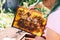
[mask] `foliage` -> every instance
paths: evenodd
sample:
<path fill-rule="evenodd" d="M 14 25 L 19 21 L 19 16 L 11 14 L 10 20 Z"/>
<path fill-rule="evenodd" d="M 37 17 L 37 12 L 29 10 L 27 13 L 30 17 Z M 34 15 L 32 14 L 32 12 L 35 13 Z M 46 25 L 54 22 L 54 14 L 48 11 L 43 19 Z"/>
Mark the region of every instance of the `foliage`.
<path fill-rule="evenodd" d="M 1 13 L 0 16 L 0 27 L 2 28 L 11 27 L 14 17 L 14 14 L 10 13 L 4 14 L 5 13 Z"/>
<path fill-rule="evenodd" d="M 2 7 L 4 4 L 6 0 L 1 0 L 0 7 L 0 28 L 2 28 L 11 27 L 14 17 L 13 11 L 9 8 L 9 11 L 11 12 L 6 12 L 4 8 L 3 10 Z"/>
<path fill-rule="evenodd" d="M 24 3 L 24 2 L 28 4 L 25 4 L 28 6 L 29 6 L 37 2 L 38 0 L 22 0 L 20 4 L 21 6 L 25 5 Z M 43 1 L 41 0 L 39 0 L 39 2 Z"/>

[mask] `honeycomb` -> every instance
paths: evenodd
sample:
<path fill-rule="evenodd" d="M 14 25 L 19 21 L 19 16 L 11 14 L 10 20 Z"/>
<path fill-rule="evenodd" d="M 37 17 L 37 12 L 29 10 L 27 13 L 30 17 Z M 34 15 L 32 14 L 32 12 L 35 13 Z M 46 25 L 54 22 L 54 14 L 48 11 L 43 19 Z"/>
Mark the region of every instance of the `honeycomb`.
<path fill-rule="evenodd" d="M 34 10 L 30 10 L 26 8 L 20 6 L 17 10 L 13 23 L 12 27 L 13 25 L 13 27 L 18 28 L 25 31 L 30 33 L 34 35 L 41 36 L 43 33 L 45 27 L 46 21 L 47 20 L 42 17 L 42 13 L 38 11 Z"/>

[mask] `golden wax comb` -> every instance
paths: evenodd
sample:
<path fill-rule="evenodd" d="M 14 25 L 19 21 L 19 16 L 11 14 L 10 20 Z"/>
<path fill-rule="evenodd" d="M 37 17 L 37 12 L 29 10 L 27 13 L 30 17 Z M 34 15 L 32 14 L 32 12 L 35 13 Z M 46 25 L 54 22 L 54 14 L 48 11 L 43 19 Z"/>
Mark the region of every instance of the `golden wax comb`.
<path fill-rule="evenodd" d="M 17 10 L 13 23 L 13 25 L 12 26 L 20 29 L 33 34 L 39 36 L 41 36 L 43 33 L 45 27 L 46 21 L 42 16 L 42 13 L 35 10 L 30 10 L 26 8 L 20 6 Z"/>

